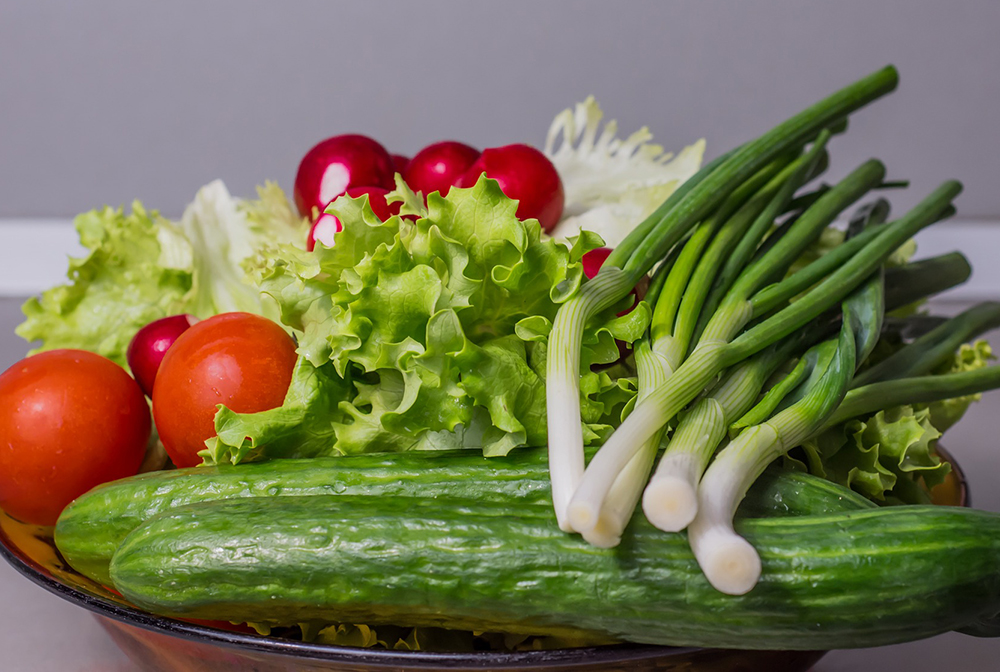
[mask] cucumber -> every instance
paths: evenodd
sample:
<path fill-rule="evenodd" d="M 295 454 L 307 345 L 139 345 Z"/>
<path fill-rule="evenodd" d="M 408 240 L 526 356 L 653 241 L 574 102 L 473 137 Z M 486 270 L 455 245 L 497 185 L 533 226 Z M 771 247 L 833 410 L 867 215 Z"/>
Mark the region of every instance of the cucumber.
<path fill-rule="evenodd" d="M 559 530 L 550 506 L 517 501 L 501 505 L 464 500 L 312 496 L 204 502 L 165 513 L 134 530 L 113 557 L 110 573 L 119 592 L 143 609 L 168 616 L 268 623 L 335 622 L 445 627 L 466 630 L 565 636 L 583 631 L 635 642 L 680 646 L 804 650 L 879 646 L 913 640 L 980 623 L 1000 612 L 1000 515 L 975 510 L 940 506 L 899 506 L 823 515 L 742 520 L 738 527 L 760 552 L 764 569 L 758 586 L 738 598 L 714 591 L 700 572 L 683 534 L 660 532 L 636 515 L 618 549 L 598 549 Z"/>
<path fill-rule="evenodd" d="M 101 485 L 73 502 L 60 516 L 55 531 L 55 542 L 66 561 L 80 573 L 109 586 L 108 565 L 113 554 L 127 534 L 144 521 L 164 511 L 195 502 L 247 497 L 328 495 L 360 495 L 437 497 L 444 496 L 465 497 L 491 502 L 505 503 L 515 501 L 550 502 L 546 452 L 542 450 L 521 450 L 502 458 L 485 458 L 470 451 L 443 453 L 411 453 L 273 461 L 235 466 L 199 467 L 144 474 Z M 872 503 L 849 490 L 808 474 L 767 475 L 752 489 L 745 506 L 754 515 L 773 513 L 801 514 L 858 508 Z"/>

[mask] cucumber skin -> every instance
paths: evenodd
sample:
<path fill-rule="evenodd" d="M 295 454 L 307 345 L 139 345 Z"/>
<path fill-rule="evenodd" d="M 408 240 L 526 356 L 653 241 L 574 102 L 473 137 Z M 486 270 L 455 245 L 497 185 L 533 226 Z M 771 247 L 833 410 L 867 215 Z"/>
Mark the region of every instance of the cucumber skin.
<path fill-rule="evenodd" d="M 205 501 L 247 497 L 324 495 L 441 496 L 463 497 L 499 503 L 519 501 L 550 502 L 550 487 L 545 450 L 520 450 L 502 458 L 485 458 L 473 452 L 423 453 L 277 460 L 236 466 L 198 467 L 144 474 L 101 485 L 71 503 L 60 516 L 55 531 L 55 543 L 66 560 L 75 570 L 104 585 L 112 585 L 107 568 L 116 549 L 130 532 L 151 517 L 180 506 Z M 853 509 L 873 505 L 852 491 L 810 475 L 790 472 L 767 472 L 751 490 L 743 510 L 750 515 L 795 515 Z"/>
<path fill-rule="evenodd" d="M 167 616 L 274 623 L 353 622 L 560 635 L 573 628 L 640 643 L 718 648 L 811 650 L 881 646 L 924 638 L 969 625 L 1000 612 L 1000 515 L 967 509 L 935 506 L 893 507 L 815 516 L 743 520 L 739 528 L 761 553 L 764 574 L 749 594 L 733 598 L 710 587 L 691 555 L 685 535 L 662 533 L 637 516 L 618 549 L 601 550 L 559 530 L 549 506 L 517 502 L 501 506 L 458 500 L 422 500 L 376 497 L 298 497 L 207 502 L 179 509 L 153 519 L 132 532 L 112 560 L 111 571 L 117 589 L 138 606 Z"/>
<path fill-rule="evenodd" d="M 486 501 L 549 501 L 549 486 L 547 472 L 543 480 L 537 455 L 525 450 L 503 458 L 487 459 L 470 451 L 457 451 L 446 454 L 413 453 L 282 460 L 242 464 L 199 467 L 147 473 L 103 484 L 76 499 L 59 516 L 54 535 L 57 548 L 73 569 L 105 585 L 112 585 L 107 567 L 114 552 L 129 533 L 145 521 L 165 511 L 193 503 L 235 498 L 317 495 L 452 496 L 476 498 Z"/>

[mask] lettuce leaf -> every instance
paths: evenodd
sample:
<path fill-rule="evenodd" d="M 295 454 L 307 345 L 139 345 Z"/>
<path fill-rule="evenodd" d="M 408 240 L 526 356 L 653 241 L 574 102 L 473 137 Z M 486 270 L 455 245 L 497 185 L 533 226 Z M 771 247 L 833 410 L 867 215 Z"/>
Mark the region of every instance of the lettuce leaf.
<path fill-rule="evenodd" d="M 929 501 L 925 489 L 916 487 L 916 480 L 922 480 L 928 489 L 941 482 L 950 470 L 950 466 L 939 458 L 934 450 L 935 442 L 942 435 L 931 423 L 929 411 L 904 406 L 879 412 L 863 420 L 853 420 L 833 428 L 803 445 L 810 471 L 854 490 L 874 500 L 884 500 L 889 496 L 908 503 L 924 503 Z"/>
<path fill-rule="evenodd" d="M 570 109 L 564 110 L 554 120 L 549 130 L 544 152 L 557 168 L 564 186 L 565 201 L 563 218 L 552 233 L 555 237 L 568 238 L 586 230 L 599 234 L 610 247 L 617 246 L 637 224 L 656 209 L 678 186 L 700 169 L 705 147 L 703 139 L 683 149 L 675 156 L 652 142 L 652 135 L 645 126 L 623 140 L 617 137 L 617 123 L 612 120 L 601 126 L 603 112 L 592 96 Z"/>
<path fill-rule="evenodd" d="M 328 209 L 345 225 L 333 247 L 318 246 L 312 253 L 285 244 L 258 256 L 248 266 L 259 287 L 277 303 L 281 319 L 298 337 L 300 358 L 292 391 L 281 408 L 263 413 L 240 415 L 223 408 L 216 418 L 218 436 L 203 454 L 208 462 L 283 457 L 347 453 L 466 448 L 501 456 L 517 446 L 546 444 L 544 365 L 545 342 L 558 306 L 584 281 L 580 260 L 586 252 L 602 243 L 595 235 L 581 235 L 567 245 L 542 235 L 538 221 L 516 219 L 516 203 L 505 196 L 495 181 L 483 177 L 472 189 L 453 188 L 445 198 L 432 193 L 423 212 L 414 203 L 412 220 L 396 216 L 382 223 L 373 213 L 367 199 L 338 198 Z M 649 324 L 649 309 L 646 305 L 619 319 L 609 309 L 590 326 L 586 363 L 610 364 L 620 357 L 616 339 L 633 342 Z M 634 385 L 623 381 L 632 373 L 623 367 L 614 378 L 606 372 L 586 389 L 590 438 L 605 436 L 610 417 L 634 395 Z M 397 197 L 405 202 L 414 200 L 401 184 Z"/>
<path fill-rule="evenodd" d="M 963 344 L 957 352 L 953 361 L 946 363 L 933 372 L 939 374 L 955 373 L 979 369 L 988 366 L 990 361 L 995 359 L 990 344 L 984 340 L 978 340 L 972 344 Z M 962 418 L 972 403 L 978 401 L 983 397 L 980 393 L 949 399 L 919 406 L 928 410 L 932 424 L 942 433 L 955 424 Z"/>
<path fill-rule="evenodd" d="M 365 625 L 334 624 L 321 628 L 314 638 L 303 639 L 331 645 L 415 651 L 446 651 L 450 652 L 543 650 L 612 644 L 617 642 L 600 636 L 583 633 L 577 638 L 516 635 L 497 633 L 462 631 L 428 627 L 413 628 L 394 626 L 378 626 L 374 629 Z"/>
<path fill-rule="evenodd" d="M 36 351 L 58 348 L 78 348 L 93 351 L 125 366 L 125 353 L 132 336 L 145 324 L 168 315 L 187 313 L 203 318 L 225 311 L 238 310 L 277 316 L 277 307 L 265 305 L 257 289 L 249 283 L 242 265 L 260 249 L 283 241 L 304 241 L 309 224 L 294 216 L 287 199 L 277 186 L 269 183 L 259 191 L 260 200 L 245 202 L 233 198 L 220 180 L 203 187 L 176 224 L 134 202 L 130 213 L 108 207 L 79 215 L 74 222 L 87 255 L 69 262 L 69 284 L 51 289 L 23 304 L 26 320 L 16 332 L 29 341 L 41 341 Z"/>
<path fill-rule="evenodd" d="M 950 470 L 950 465 L 941 461 L 936 452 L 937 442 L 946 430 L 960 420 L 971 403 L 982 397 L 977 394 L 932 403 L 884 409 L 869 417 L 855 419 L 838 425 L 807 441 L 784 460 L 787 467 L 803 469 L 853 489 L 875 501 L 893 503 L 929 503 L 929 489 L 942 482 Z M 983 368 L 993 357 L 989 343 L 981 340 L 971 344 L 962 345 L 952 360 L 939 367 L 932 376 Z"/>
<path fill-rule="evenodd" d="M 167 315 L 187 312 L 193 288 L 193 250 L 180 230 L 155 212 L 147 212 L 139 202 L 134 202 L 130 213 L 108 207 L 79 215 L 74 222 L 82 244 L 89 250 L 85 257 L 69 260 L 69 284 L 56 287 L 28 300 L 22 309 L 27 319 L 15 331 L 28 341 L 40 341 L 40 346 L 31 353 L 58 348 L 76 348 L 96 352 L 124 366 L 126 349 L 135 332 L 149 322 Z"/>

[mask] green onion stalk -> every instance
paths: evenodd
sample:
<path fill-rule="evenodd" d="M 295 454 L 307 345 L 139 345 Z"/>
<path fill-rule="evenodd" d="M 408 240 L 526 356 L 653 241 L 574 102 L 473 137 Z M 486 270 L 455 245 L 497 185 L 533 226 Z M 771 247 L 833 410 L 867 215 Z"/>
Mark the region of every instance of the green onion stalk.
<path fill-rule="evenodd" d="M 757 227 L 758 221 L 774 219 L 766 212 L 775 204 L 775 195 L 784 194 L 786 202 L 797 187 L 826 167 L 824 145 L 829 135 L 823 132 L 805 156 L 780 156 L 762 169 L 729 195 L 711 216 L 697 226 L 690 235 L 673 249 L 667 260 L 658 268 L 645 300 L 655 307 L 649 334 L 638 342 L 634 352 L 638 370 L 638 401 L 642 399 L 666 381 L 685 355 L 698 315 L 690 309 L 691 298 L 704 297 L 718 269 L 737 243 L 749 235 L 762 236 L 766 227 Z M 664 433 L 662 429 L 648 439 L 615 480 L 601 508 L 597 525 L 583 536 L 593 544 L 602 547 L 617 545 L 639 499 Z M 752 224 L 760 230 L 755 234 L 747 234 Z"/>
<path fill-rule="evenodd" d="M 697 513 L 688 529 L 688 538 L 693 552 L 708 580 L 718 591 L 740 596 L 753 588 L 760 576 L 761 562 L 756 550 L 734 530 L 733 520 L 736 510 L 749 488 L 771 462 L 816 431 L 839 406 L 847 391 L 858 364 L 866 358 L 878 341 L 884 315 L 884 288 L 881 269 L 843 303 L 843 315 L 839 336 L 811 347 L 786 379 L 793 381 L 788 385 L 777 385 L 747 416 L 754 419 L 736 423 L 747 427 L 721 450 L 706 471 L 699 486 Z"/>
<path fill-rule="evenodd" d="M 593 458 L 566 512 L 572 528 L 582 532 L 592 527 L 610 484 L 639 446 L 690 402 L 719 374 L 814 320 L 847 296 L 884 262 L 892 252 L 923 228 L 939 220 L 961 188 L 957 182 L 946 182 L 904 217 L 883 227 L 835 271 L 800 295 L 814 279 L 813 264 L 767 288 L 767 301 L 757 302 L 754 294 L 773 274 L 780 274 L 801 252 L 803 247 L 845 207 L 865 193 L 873 180 L 880 180 L 884 172 L 880 163 L 868 161 L 828 192 L 802 216 L 783 238 L 739 277 L 708 324 L 699 344 L 668 381 L 639 404 Z M 797 300 L 767 317 L 734 338 L 747 323 L 796 296 Z M 812 263 L 826 266 L 840 255 L 835 251 Z M 853 240 L 839 246 L 850 248 Z M 804 283 L 799 276 L 805 275 L 810 281 Z"/>
<path fill-rule="evenodd" d="M 692 472 L 699 481 L 726 430 L 739 430 L 765 421 L 787 395 L 789 390 L 804 379 L 809 358 L 804 358 L 749 412 L 727 426 L 712 424 L 707 427 L 699 419 L 699 406 L 708 402 L 718 409 L 717 414 L 729 418 L 742 414 L 751 406 L 765 379 L 791 356 L 822 336 L 830 327 L 818 320 L 804 330 L 775 344 L 728 372 L 711 396 L 698 402 L 682 419 L 657 470 L 657 476 L 666 471 L 669 476 L 664 484 L 653 478 L 643 496 L 644 512 L 651 523 L 666 531 L 679 531 L 690 523 L 698 509 L 696 493 L 687 480 L 679 487 L 669 479 Z M 850 390 L 834 414 L 807 438 L 812 437 L 841 422 L 891 406 L 930 402 L 977 393 L 1000 387 L 1000 367 L 945 375 L 918 375 L 932 369 L 952 355 L 959 344 L 995 327 L 1000 308 L 996 303 L 983 303 L 944 323 L 948 328 L 939 330 L 953 335 L 944 348 L 935 340 L 936 355 L 928 356 L 928 339 L 919 339 L 899 351 L 906 359 L 920 364 L 902 372 L 912 377 L 897 381 L 867 385 Z M 889 312 L 949 289 L 968 280 L 969 265 L 961 254 L 952 253 L 891 269 L 886 273 L 884 312 Z M 887 212 L 869 211 L 865 225 L 880 223 Z M 933 268 L 932 281 L 915 282 L 925 278 Z"/>
<path fill-rule="evenodd" d="M 752 424 L 752 416 L 744 416 L 774 371 L 798 353 L 824 337 L 830 328 L 824 320 L 817 320 L 800 333 L 789 336 L 728 371 L 713 391 L 701 399 L 682 417 L 652 479 L 643 493 L 643 510 L 648 520 L 663 531 L 679 531 L 688 526 L 697 511 L 697 485 L 709 461 L 729 429 Z M 887 270 L 885 311 L 892 311 L 959 285 L 968 279 L 970 270 L 967 260 L 959 253 L 952 253 Z M 804 372 L 804 365 L 800 365 L 771 390 L 758 407 L 763 410 L 774 400 L 781 398 L 787 386 L 797 382 Z M 928 387 L 947 399 L 950 388 L 935 383 L 941 376 L 930 376 L 925 379 L 915 379 L 915 391 Z M 866 403 L 874 403 L 872 410 L 882 407 L 874 394 L 859 398 Z M 978 385 L 989 384 L 991 377 L 973 379 L 967 384 Z M 918 403 L 924 399 L 916 398 L 907 402 L 904 388 L 895 393 L 904 395 L 902 403 Z M 845 401 L 837 413 L 854 407 L 857 402 Z M 873 212 L 868 224 L 881 222 L 880 212 Z M 853 400 L 856 393 L 852 390 L 846 399 Z M 980 333 L 965 330 L 966 337 Z M 981 319 L 980 324 L 988 328 L 989 322 Z M 865 413 L 866 406 L 855 414 Z M 966 384 L 964 377 L 958 385 Z"/>
<path fill-rule="evenodd" d="M 584 477 L 583 442 L 579 403 L 579 374 L 581 341 L 586 322 L 597 313 L 621 299 L 698 223 L 711 214 L 737 188 L 778 156 L 804 146 L 825 129 L 841 122 L 851 113 L 894 89 L 899 79 L 895 68 L 888 66 L 854 83 L 787 120 L 770 131 L 711 162 L 674 192 L 658 209 L 638 226 L 609 257 L 596 277 L 582 286 L 558 311 L 550 336 L 546 375 L 550 472 L 554 507 L 561 529 L 573 530 L 568 517 L 569 504 Z M 645 436 L 611 478 L 612 482 L 643 443 L 651 437 L 655 429 Z M 586 527 L 594 529 L 598 518 L 595 510 L 593 522 Z"/>
<path fill-rule="evenodd" d="M 853 387 L 860 387 L 871 383 L 904 377 L 913 377 L 928 373 L 952 357 L 954 352 L 964 343 L 985 332 L 1000 327 L 1000 302 L 983 302 L 972 307 L 928 332 L 881 362 L 859 374 L 854 380 Z"/>
<path fill-rule="evenodd" d="M 638 376 L 637 400 L 641 400 L 653 390 L 663 384 L 680 362 L 683 346 L 679 350 L 675 347 L 679 342 L 672 332 L 662 333 L 659 326 L 667 322 L 673 323 L 684 300 L 690 295 L 682 291 L 692 274 L 705 274 L 701 269 L 707 259 L 723 258 L 753 220 L 755 215 L 768 204 L 775 191 L 783 187 L 790 177 L 804 172 L 816 162 L 809 157 L 780 156 L 758 172 L 726 198 L 716 211 L 675 247 L 657 270 L 644 300 L 656 308 L 651 330 L 636 345 L 634 352 Z M 613 547 L 620 542 L 622 532 L 633 514 L 643 486 L 647 481 L 664 432 L 663 428 L 645 443 L 616 478 L 600 511 L 598 523 L 584 535 L 589 542 L 600 547 Z M 818 144 L 817 152 L 822 152 L 822 143 Z"/>
<path fill-rule="evenodd" d="M 714 393 L 699 400 L 681 419 L 652 479 L 643 493 L 643 510 L 648 520 L 664 531 L 680 531 L 690 523 L 697 510 L 696 487 L 709 459 L 724 436 L 728 425 L 747 410 L 773 372 L 793 354 L 802 339 L 788 337 L 728 372 Z M 757 218 L 746 234 L 731 242 L 720 234 L 699 265 L 698 282 L 692 282 L 685 291 L 683 312 L 671 340 L 681 352 L 686 350 L 694 327 L 699 319 L 697 310 L 724 261 L 748 257 L 762 236 L 771 226 L 776 215 L 787 205 L 796 189 L 808 179 L 804 172 L 792 175 L 772 196 L 766 206 L 755 211 Z M 884 208 L 866 208 L 860 221 L 865 225 L 882 222 L 887 213 Z M 732 286 L 724 274 L 713 287 Z M 805 165 L 816 161 L 807 155 Z M 806 336 L 811 339 L 817 329 L 813 329 Z M 733 253 L 735 242 L 742 249 Z"/>

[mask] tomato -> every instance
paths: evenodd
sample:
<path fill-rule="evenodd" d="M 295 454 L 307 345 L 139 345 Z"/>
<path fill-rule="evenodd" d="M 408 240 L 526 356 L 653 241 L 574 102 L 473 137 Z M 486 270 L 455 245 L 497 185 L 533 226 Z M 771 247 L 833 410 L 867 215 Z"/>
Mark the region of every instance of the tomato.
<path fill-rule="evenodd" d="M 53 526 L 63 507 L 98 484 L 136 474 L 142 462 L 151 431 L 149 407 L 139 386 L 120 366 L 94 353 L 78 350 L 53 350 L 29 357 L 12 366 L 0 376 L 0 503 L 10 515 L 26 522 Z"/>
<path fill-rule="evenodd" d="M 244 413 L 258 412 L 281 406 L 289 386 L 296 358 L 295 342 L 279 325 L 263 317 L 247 313 L 224 313 L 199 322 L 180 335 L 164 356 L 153 387 L 153 415 L 160 439 L 174 464 L 179 467 L 195 466 L 203 460 L 196 454 L 205 448 L 204 442 L 215 435 L 214 420 L 218 405 L 223 404 L 233 411 Z"/>

